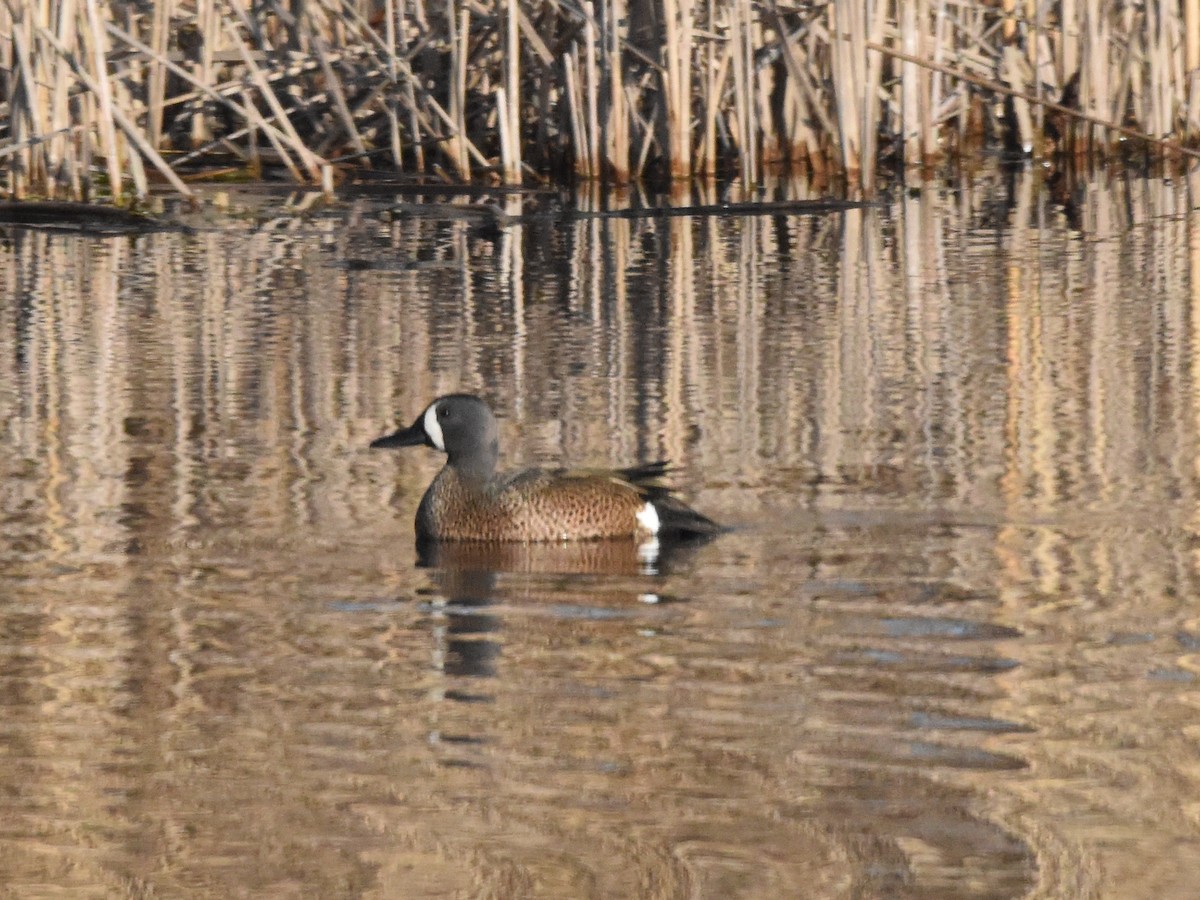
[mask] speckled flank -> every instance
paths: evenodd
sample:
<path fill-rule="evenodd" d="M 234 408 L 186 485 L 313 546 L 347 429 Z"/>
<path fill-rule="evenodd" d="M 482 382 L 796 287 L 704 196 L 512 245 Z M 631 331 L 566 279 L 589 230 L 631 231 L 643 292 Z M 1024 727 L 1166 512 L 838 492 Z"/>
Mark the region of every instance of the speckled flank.
<path fill-rule="evenodd" d="M 423 537 L 445 540 L 519 541 L 540 542 L 625 537 L 646 537 L 653 534 L 646 526 L 644 509 L 648 504 L 638 487 L 618 477 L 599 474 L 565 475 L 535 470 L 474 490 L 449 465 L 437 475 L 424 496 L 417 515 L 417 531 Z"/>

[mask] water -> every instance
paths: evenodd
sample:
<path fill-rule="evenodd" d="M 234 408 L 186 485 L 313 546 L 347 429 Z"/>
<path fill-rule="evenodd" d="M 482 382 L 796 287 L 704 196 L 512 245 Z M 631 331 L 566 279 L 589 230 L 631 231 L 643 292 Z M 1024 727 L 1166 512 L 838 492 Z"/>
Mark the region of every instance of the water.
<path fill-rule="evenodd" d="M 244 195 L 195 233 L 96 238 L 10 231 L 0 266 L 6 300 L 0 307 L 0 881 L 12 897 L 1193 897 L 1200 860 L 1200 616 L 1197 612 L 1200 475 L 1200 335 L 1194 310 L 1200 247 L 1187 184 L 1100 180 L 1080 185 L 1064 209 L 1033 178 L 988 176 L 967 187 L 915 190 L 887 207 L 818 216 L 534 222 L 488 237 L 463 220 L 379 216 L 391 198 L 367 197 L 330 212 L 291 212 L 279 198 Z M 487 393 L 499 413 L 510 463 L 614 465 L 670 456 L 688 500 L 735 530 L 711 544 L 648 561 L 622 547 L 460 548 L 418 566 L 411 516 L 439 461 L 431 451 L 367 452 L 369 440 L 413 418 L 435 394 L 462 389 Z"/>

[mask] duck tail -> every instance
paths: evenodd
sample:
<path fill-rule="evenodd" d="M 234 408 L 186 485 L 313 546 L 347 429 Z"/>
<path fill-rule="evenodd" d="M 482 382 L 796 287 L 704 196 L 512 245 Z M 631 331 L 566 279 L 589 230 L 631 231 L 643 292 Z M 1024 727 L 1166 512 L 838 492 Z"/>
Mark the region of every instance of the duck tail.
<path fill-rule="evenodd" d="M 727 529 L 706 516 L 698 512 L 671 494 L 667 493 L 650 499 L 659 516 L 660 524 L 659 537 L 672 537 L 686 540 L 695 539 L 704 540 L 723 533 Z"/>
<path fill-rule="evenodd" d="M 670 462 L 664 459 L 640 465 L 616 470 L 618 475 L 624 480 L 639 487 L 667 487 L 660 481 L 671 472 Z"/>
<path fill-rule="evenodd" d="M 645 499 L 653 505 L 659 516 L 659 537 L 686 539 L 700 539 L 709 538 L 724 532 L 725 528 L 687 505 L 675 495 L 672 488 L 665 480 L 672 470 L 668 460 L 660 460 L 618 470 L 621 478 L 637 487 Z"/>

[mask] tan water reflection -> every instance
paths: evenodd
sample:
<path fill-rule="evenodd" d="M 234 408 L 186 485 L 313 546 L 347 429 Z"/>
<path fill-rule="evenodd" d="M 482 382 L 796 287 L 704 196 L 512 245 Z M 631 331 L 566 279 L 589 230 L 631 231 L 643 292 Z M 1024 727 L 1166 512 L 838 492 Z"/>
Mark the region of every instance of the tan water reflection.
<path fill-rule="evenodd" d="M 536 222 L 485 239 L 462 221 L 380 220 L 378 202 L 360 201 L 343 217 L 237 217 L 218 230 L 97 240 L 14 231 L 0 263 L 0 415 L 6 440 L 0 496 L 0 880 L 14 896 L 1191 897 L 1200 858 L 1196 579 L 1199 406 L 1194 306 L 1200 250 L 1186 189 L 1153 181 L 1083 187 L 1075 229 L 1029 178 L 908 194 L 892 208 L 817 217 Z M 479 389 L 495 401 L 512 461 L 601 464 L 671 456 L 691 500 L 735 533 L 649 565 L 631 546 L 454 552 L 416 564 L 411 514 L 437 462 L 432 453 L 367 453 L 370 438 L 448 389 Z"/>

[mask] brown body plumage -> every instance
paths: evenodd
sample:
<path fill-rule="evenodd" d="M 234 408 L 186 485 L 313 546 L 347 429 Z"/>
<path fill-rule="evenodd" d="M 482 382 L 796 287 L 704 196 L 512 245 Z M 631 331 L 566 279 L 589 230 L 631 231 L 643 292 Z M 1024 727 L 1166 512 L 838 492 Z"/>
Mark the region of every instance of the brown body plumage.
<path fill-rule="evenodd" d="M 643 488 L 616 475 L 529 470 L 482 484 L 473 484 L 448 465 L 439 472 L 427 490 L 418 509 L 416 525 L 419 536 L 439 540 L 480 540 L 537 542 L 625 537 L 648 538 L 654 535 L 638 517 L 649 501 Z"/>
<path fill-rule="evenodd" d="M 662 462 L 613 471 L 556 471 L 533 469 L 505 476 L 495 474 L 498 451 L 497 425 L 484 401 L 469 395 L 449 395 L 434 401 L 410 427 L 374 441 L 372 447 L 394 447 L 426 444 L 447 453 L 447 463 L 426 490 L 415 517 L 418 538 L 441 541 L 543 542 L 613 538 L 646 539 L 661 536 L 687 537 L 712 536 L 721 528 L 677 499 L 662 480 L 667 466 Z"/>

